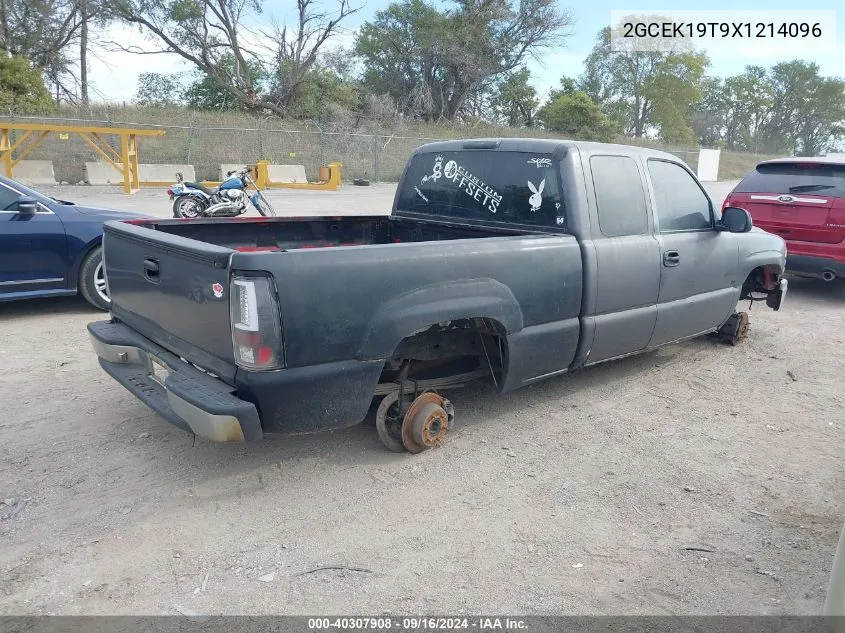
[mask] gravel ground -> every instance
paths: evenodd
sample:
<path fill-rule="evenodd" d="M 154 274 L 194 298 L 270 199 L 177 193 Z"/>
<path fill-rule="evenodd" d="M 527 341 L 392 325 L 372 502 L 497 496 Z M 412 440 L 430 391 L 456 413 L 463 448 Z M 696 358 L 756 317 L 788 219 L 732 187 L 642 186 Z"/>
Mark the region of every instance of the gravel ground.
<path fill-rule="evenodd" d="M 178 609 L 210 614 L 421 613 L 630 614 L 812 614 L 821 611 L 833 553 L 845 510 L 842 488 L 845 287 L 794 279 L 783 311 L 753 308 L 750 339 L 736 348 L 701 339 L 603 365 L 497 397 L 488 386 L 478 385 L 451 392 L 459 424 L 444 447 L 415 456 L 390 454 L 381 447 L 371 420 L 345 431 L 306 437 L 271 437 L 257 445 L 218 445 L 197 441 L 163 421 L 102 372 L 86 339 L 85 324 L 104 317 L 78 298 L 0 304 L 0 340 L 4 358 L 0 394 L 6 413 L 0 420 L 0 614 L 178 614 Z M 389 208 L 391 188 L 374 187 L 361 194 L 346 190 L 328 197 L 274 192 L 274 200 L 288 200 L 290 213 L 338 203 L 361 212 Z M 131 198 L 91 192 L 86 200 L 115 207 Z M 57 187 L 63 195 L 82 201 L 87 188 Z M 132 204 L 159 204 L 149 191 L 131 197 Z"/>

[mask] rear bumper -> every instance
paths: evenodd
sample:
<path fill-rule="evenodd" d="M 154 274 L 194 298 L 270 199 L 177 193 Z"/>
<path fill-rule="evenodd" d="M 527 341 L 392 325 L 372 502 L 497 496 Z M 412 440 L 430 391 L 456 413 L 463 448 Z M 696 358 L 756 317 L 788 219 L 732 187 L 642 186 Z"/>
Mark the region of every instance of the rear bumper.
<path fill-rule="evenodd" d="M 254 405 L 235 396 L 235 388 L 191 366 L 122 323 L 101 321 L 88 324 L 88 329 L 92 344 L 104 370 L 139 399 L 174 425 L 211 441 L 220 442 L 238 442 L 260 440 L 263 435 L 258 413 Z M 170 371 L 163 380 L 154 378 L 152 356 Z"/>
<path fill-rule="evenodd" d="M 832 273 L 837 277 L 845 278 L 845 261 L 830 258 L 804 255 L 788 255 L 786 263 L 786 271 L 798 275 L 817 277 L 821 278 L 827 270 Z"/>

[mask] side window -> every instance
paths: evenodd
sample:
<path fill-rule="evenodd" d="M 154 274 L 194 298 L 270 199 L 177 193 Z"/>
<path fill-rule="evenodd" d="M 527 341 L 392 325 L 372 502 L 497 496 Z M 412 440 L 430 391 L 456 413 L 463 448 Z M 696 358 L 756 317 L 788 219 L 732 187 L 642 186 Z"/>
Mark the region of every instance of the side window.
<path fill-rule="evenodd" d="M 15 210 L 17 201 L 21 197 L 18 193 L 10 189 L 1 183 L 0 184 L 0 210 Z"/>
<path fill-rule="evenodd" d="M 648 159 L 648 166 L 650 177 L 654 188 L 656 209 L 661 232 L 698 230 L 712 228 L 713 224 L 709 200 L 692 176 L 681 166 L 667 161 Z"/>
<path fill-rule="evenodd" d="M 641 235 L 647 232 L 647 212 L 641 178 L 636 162 L 629 157 L 619 156 L 592 156 L 590 162 L 601 233 L 607 237 L 613 237 L 629 235 Z"/>

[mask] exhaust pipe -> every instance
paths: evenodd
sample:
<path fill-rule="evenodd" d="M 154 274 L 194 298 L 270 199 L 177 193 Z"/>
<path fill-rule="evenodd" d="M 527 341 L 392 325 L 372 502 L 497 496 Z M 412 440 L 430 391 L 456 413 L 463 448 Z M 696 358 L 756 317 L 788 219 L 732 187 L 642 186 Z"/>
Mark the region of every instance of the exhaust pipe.
<path fill-rule="evenodd" d="M 206 209 L 203 215 L 212 216 L 224 216 L 237 215 L 240 211 L 240 206 L 238 203 L 229 201 L 224 201 L 212 205 Z"/>
<path fill-rule="evenodd" d="M 822 279 L 827 282 L 831 282 L 832 281 L 836 278 L 836 274 L 833 271 L 829 270 L 824 270 L 822 273 Z"/>

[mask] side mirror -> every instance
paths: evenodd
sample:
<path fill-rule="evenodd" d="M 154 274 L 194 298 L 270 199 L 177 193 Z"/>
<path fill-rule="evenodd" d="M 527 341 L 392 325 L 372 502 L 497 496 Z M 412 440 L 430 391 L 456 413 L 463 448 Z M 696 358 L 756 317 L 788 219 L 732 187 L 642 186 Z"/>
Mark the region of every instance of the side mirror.
<path fill-rule="evenodd" d="M 728 231 L 734 233 L 742 233 L 749 232 L 753 225 L 752 218 L 749 212 L 744 209 L 736 207 L 728 207 L 724 209 L 721 220 L 717 226 L 721 230 Z"/>
<path fill-rule="evenodd" d="M 32 198 L 24 197 L 18 200 L 17 205 L 17 212 L 22 215 L 31 215 L 36 213 L 38 205 L 37 201 Z"/>

